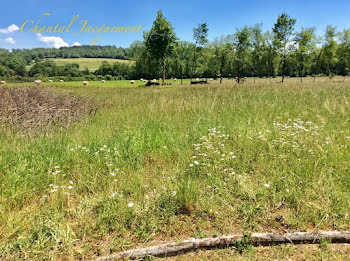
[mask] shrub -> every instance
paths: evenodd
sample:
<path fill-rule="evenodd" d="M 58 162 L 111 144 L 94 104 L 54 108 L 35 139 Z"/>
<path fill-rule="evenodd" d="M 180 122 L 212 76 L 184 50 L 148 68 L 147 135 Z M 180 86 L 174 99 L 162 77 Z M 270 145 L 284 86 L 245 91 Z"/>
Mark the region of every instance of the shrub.
<path fill-rule="evenodd" d="M 123 76 L 119 75 L 117 77 L 116 75 L 116 80 L 125 80 L 125 78 Z"/>
<path fill-rule="evenodd" d="M 112 80 L 113 80 L 113 76 L 111 75 L 105 75 L 105 80 L 109 81 Z"/>

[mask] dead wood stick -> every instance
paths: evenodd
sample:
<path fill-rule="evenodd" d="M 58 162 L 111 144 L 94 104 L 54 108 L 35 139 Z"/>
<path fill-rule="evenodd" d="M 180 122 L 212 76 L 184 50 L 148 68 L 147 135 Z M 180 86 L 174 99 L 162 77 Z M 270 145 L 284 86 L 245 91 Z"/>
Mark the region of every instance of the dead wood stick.
<path fill-rule="evenodd" d="M 153 246 L 142 248 L 133 249 L 103 257 L 95 259 L 95 261 L 111 261 L 121 259 L 136 259 L 148 256 L 159 257 L 172 256 L 196 249 L 203 248 L 209 249 L 212 248 L 220 248 L 234 245 L 238 241 L 243 239 L 243 235 L 231 235 L 227 236 L 223 236 L 214 238 L 194 239 L 187 240 L 176 243 L 169 243 Z M 284 244 L 288 243 L 299 244 L 307 243 L 310 244 L 319 243 L 320 239 L 324 239 L 332 243 L 350 243 L 350 231 L 323 231 L 319 232 L 301 232 L 287 233 L 282 235 L 271 233 L 253 233 L 248 237 L 251 244 L 255 246 L 266 246 L 276 244 Z"/>

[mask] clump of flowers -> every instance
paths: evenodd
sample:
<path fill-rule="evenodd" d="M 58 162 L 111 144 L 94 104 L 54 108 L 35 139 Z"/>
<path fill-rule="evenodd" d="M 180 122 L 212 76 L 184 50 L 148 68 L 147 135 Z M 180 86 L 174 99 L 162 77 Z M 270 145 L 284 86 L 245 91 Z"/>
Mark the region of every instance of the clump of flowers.
<path fill-rule="evenodd" d="M 223 133 L 223 127 L 216 128 L 212 128 L 208 129 L 208 134 L 201 137 L 199 143 L 193 144 L 194 148 L 194 154 L 187 170 L 191 172 L 195 172 L 205 174 L 209 176 L 213 173 L 218 173 L 233 174 L 234 172 L 235 159 L 236 159 L 235 153 L 229 150 L 226 145 L 227 140 L 229 139 L 229 135 Z"/>

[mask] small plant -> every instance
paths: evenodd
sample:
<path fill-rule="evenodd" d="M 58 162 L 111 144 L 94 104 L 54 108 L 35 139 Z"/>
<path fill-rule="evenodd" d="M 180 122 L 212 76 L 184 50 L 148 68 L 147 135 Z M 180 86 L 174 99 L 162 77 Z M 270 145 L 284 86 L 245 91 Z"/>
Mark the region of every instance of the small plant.
<path fill-rule="evenodd" d="M 330 243 L 327 239 L 323 238 L 320 238 L 319 242 L 320 246 L 320 248 L 326 250 L 329 243 Z"/>
<path fill-rule="evenodd" d="M 242 240 L 239 240 L 235 242 L 234 246 L 237 250 L 240 254 L 241 253 L 246 250 L 248 250 L 252 248 L 252 243 L 250 241 L 250 234 L 244 234 L 242 238 Z"/>

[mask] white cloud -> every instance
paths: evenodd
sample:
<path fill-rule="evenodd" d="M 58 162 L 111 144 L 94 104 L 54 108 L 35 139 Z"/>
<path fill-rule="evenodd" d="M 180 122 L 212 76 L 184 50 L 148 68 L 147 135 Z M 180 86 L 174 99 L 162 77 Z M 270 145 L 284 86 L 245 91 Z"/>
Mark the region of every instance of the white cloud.
<path fill-rule="evenodd" d="M 15 42 L 13 38 L 9 37 L 4 40 L 4 41 L 9 44 L 15 44 Z"/>
<path fill-rule="evenodd" d="M 74 42 L 72 46 L 80 46 L 82 45 L 78 42 Z"/>
<path fill-rule="evenodd" d="M 0 29 L 0 33 L 6 34 L 14 32 L 19 30 L 19 27 L 17 25 L 13 24 L 11 25 L 6 28 L 2 28 Z"/>
<path fill-rule="evenodd" d="M 52 47 L 56 48 L 65 47 L 69 47 L 69 44 L 64 41 L 61 37 L 49 36 L 45 37 L 43 36 L 39 33 L 37 36 L 39 40 L 40 41 L 47 44 Z"/>

